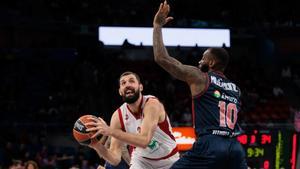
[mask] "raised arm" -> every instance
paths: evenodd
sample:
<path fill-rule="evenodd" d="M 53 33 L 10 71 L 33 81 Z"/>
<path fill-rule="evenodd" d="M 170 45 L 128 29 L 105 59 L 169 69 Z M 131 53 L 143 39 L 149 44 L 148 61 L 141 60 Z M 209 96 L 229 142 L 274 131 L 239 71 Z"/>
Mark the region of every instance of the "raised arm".
<path fill-rule="evenodd" d="M 170 7 L 166 0 L 164 3 L 161 3 L 159 9 L 154 18 L 153 25 L 153 42 L 154 60 L 163 68 L 173 76 L 178 79 L 186 82 L 189 84 L 192 94 L 192 95 L 196 95 L 200 93 L 204 89 L 208 79 L 207 78 L 206 74 L 196 67 L 195 66 L 185 65 L 169 55 L 167 50 L 163 42 L 162 31 L 162 27 L 168 22 L 174 18 L 168 16 L 170 9 Z"/>
<path fill-rule="evenodd" d="M 153 43 L 154 59 L 156 63 L 157 63 L 169 73 L 173 76 L 178 79 L 186 82 L 190 84 L 196 81 L 201 78 L 201 76 L 202 72 L 196 67 L 188 65 L 185 65 L 180 62 L 174 58 L 169 56 L 168 52 L 166 48 L 163 43 L 162 34 L 162 28 L 157 26 L 155 26 L 153 30 Z"/>

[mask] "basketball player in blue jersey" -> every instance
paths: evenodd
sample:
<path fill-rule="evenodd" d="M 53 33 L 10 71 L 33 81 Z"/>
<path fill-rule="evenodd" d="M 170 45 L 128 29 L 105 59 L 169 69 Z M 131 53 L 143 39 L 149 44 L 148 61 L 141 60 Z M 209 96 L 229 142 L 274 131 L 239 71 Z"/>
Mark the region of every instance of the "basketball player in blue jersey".
<path fill-rule="evenodd" d="M 240 129 L 236 123 L 241 106 L 240 97 L 241 93 L 239 88 L 235 84 L 225 77 L 223 73 L 229 61 L 229 56 L 226 50 L 222 48 L 210 48 L 205 51 L 202 58 L 199 62 L 199 68 L 183 64 L 169 55 L 167 50 L 164 45 L 162 34 L 162 27 L 174 18 L 168 16 L 170 9 L 169 5 L 166 1 L 161 3 L 159 9 L 154 18 L 153 25 L 153 42 L 154 58 L 157 63 L 174 77 L 185 82 L 189 85 L 193 100 L 192 99 L 193 120 L 196 133 L 198 137 L 191 150 L 184 154 L 182 158 L 177 161 L 171 168 L 176 169 L 247 169 L 247 167 L 244 150 L 235 137 L 240 133 Z"/>

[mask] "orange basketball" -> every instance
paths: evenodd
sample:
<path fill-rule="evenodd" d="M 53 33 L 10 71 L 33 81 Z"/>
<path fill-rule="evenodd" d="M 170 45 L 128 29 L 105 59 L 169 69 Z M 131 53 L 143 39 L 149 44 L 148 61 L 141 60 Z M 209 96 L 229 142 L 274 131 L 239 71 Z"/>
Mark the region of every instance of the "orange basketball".
<path fill-rule="evenodd" d="M 97 118 L 96 116 L 92 115 L 83 115 L 85 116 L 81 116 L 75 123 L 73 129 L 73 134 L 74 138 L 82 145 L 87 146 L 93 141 L 90 138 L 96 133 L 94 132 L 89 132 L 85 130 L 89 128 L 89 127 L 93 127 L 91 126 L 84 125 L 89 122 L 93 122 L 94 121 L 87 118 L 94 117 L 92 118 Z M 102 135 L 98 135 L 100 136 L 96 137 L 96 140 L 100 141 L 104 144 L 107 138 L 107 136 L 103 137 Z"/>

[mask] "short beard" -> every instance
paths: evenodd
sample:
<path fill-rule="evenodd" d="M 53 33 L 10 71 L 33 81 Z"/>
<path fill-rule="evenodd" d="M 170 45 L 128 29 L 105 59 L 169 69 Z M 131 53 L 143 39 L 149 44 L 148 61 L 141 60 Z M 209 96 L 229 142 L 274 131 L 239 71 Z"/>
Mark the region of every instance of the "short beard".
<path fill-rule="evenodd" d="M 131 104 L 137 101 L 139 97 L 140 93 L 140 92 L 139 88 L 134 94 L 135 95 L 127 97 L 125 96 L 126 95 L 122 96 L 124 102 L 125 102 L 129 104 Z"/>
<path fill-rule="evenodd" d="M 201 65 L 200 70 L 205 73 L 209 71 L 209 67 L 208 64 L 203 64 L 205 65 Z"/>

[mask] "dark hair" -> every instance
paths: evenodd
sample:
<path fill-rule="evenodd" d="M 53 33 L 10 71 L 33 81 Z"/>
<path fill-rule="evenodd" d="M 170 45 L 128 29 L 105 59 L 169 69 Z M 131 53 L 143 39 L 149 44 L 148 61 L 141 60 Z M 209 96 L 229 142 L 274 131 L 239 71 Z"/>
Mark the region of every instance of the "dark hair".
<path fill-rule="evenodd" d="M 221 48 L 209 48 L 210 53 L 216 58 L 217 62 L 215 65 L 215 69 L 218 70 L 224 71 L 226 68 L 229 62 L 229 59 L 230 57 L 227 51 L 225 50 L 227 49 Z"/>
<path fill-rule="evenodd" d="M 130 74 L 134 75 L 137 79 L 140 84 L 141 82 L 139 75 L 135 73 L 130 71 L 125 71 L 127 72 L 122 73 L 119 78 L 119 83 L 120 81 L 120 79 L 124 76 L 130 75 Z"/>
<path fill-rule="evenodd" d="M 12 161 L 12 165 L 15 165 L 22 164 L 22 161 L 17 159 L 13 159 Z"/>

